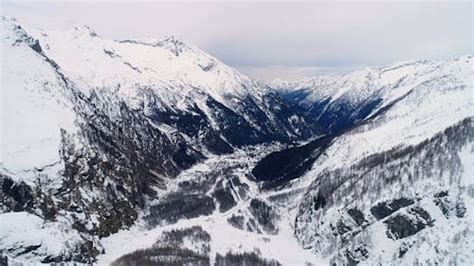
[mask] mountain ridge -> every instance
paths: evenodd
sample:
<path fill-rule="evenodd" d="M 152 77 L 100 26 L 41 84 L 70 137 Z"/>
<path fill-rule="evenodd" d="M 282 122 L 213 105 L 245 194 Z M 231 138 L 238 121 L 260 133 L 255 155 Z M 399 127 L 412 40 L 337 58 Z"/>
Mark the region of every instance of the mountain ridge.
<path fill-rule="evenodd" d="M 298 80 L 291 82 L 279 82 L 269 85 L 280 91 L 282 96 L 306 108 L 310 114 L 317 117 L 319 121 L 326 130 L 333 133 L 351 127 L 367 118 L 402 95 L 409 92 L 411 88 L 436 77 L 435 73 L 450 75 L 455 72 L 468 68 L 472 65 L 472 55 L 465 55 L 446 60 L 416 60 L 379 67 L 366 68 L 363 70 L 351 72 L 343 75 L 329 76 L 323 76 Z M 466 78 L 453 75 L 457 78 Z"/>

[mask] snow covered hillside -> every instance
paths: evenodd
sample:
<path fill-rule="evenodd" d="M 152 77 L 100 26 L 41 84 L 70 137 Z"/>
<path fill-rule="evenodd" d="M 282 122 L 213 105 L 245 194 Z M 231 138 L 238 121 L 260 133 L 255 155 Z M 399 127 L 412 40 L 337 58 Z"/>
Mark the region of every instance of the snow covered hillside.
<path fill-rule="evenodd" d="M 266 86 L 252 80 L 195 47 L 187 44 L 173 37 L 163 39 L 129 40 L 118 41 L 102 39 L 88 26 L 74 28 L 66 32 L 27 30 L 29 34 L 38 39 L 45 55 L 58 64 L 63 74 L 68 77 L 85 96 L 97 91 L 105 91 L 122 101 L 134 111 L 140 111 L 155 125 L 165 132 L 181 132 L 195 144 L 204 144 L 209 151 L 215 153 L 228 153 L 235 147 L 278 140 L 289 142 L 307 138 L 317 133 L 317 128 L 311 118 L 302 116 L 298 107 L 287 103 Z"/>
<path fill-rule="evenodd" d="M 267 87 L 246 77 L 195 47 L 172 38 L 160 40 L 135 40 L 115 41 L 102 39 L 88 27 L 77 27 L 65 32 L 39 30 L 21 26 L 15 19 L 1 17 L 2 85 L 2 149 L 1 156 L 2 212 L 7 213 L 11 211 L 32 213 L 46 221 L 59 222 L 60 235 L 68 235 L 73 229 L 74 241 L 58 238 L 58 243 L 64 244 L 63 249 L 35 248 L 38 244 L 25 242 L 2 243 L 12 257 L 26 254 L 44 262 L 65 261 L 91 262 L 103 250 L 98 240 L 133 224 L 148 201 L 166 190 L 167 183 L 182 171 L 214 154 L 225 154 L 246 146 L 277 141 L 289 143 L 306 139 L 320 132 L 316 123 L 310 118 L 304 116 L 300 107 L 290 104 Z"/>
<path fill-rule="evenodd" d="M 473 260 L 472 249 L 474 241 L 472 212 L 474 208 L 472 175 L 474 130 L 473 123 L 474 107 L 473 64 L 471 55 L 442 62 L 412 63 L 382 71 L 382 76 L 398 69 L 397 74 L 390 75 L 393 85 L 385 85 L 371 93 L 381 101 L 359 125 L 345 132 L 333 135 L 332 143 L 322 152 L 313 147 L 314 162 L 310 170 L 282 188 L 290 194 L 294 191 L 305 191 L 296 198 L 299 202 L 295 225 L 295 235 L 303 246 L 337 264 L 413 264 L 420 263 L 464 265 Z M 358 90 L 348 90 L 346 95 L 357 94 Z M 365 86 L 366 78 L 362 83 L 355 87 Z M 284 173 L 275 172 L 275 178 Z"/>
<path fill-rule="evenodd" d="M 456 84 L 467 84 L 472 81 L 472 73 L 468 70 L 472 69 L 472 56 L 463 56 L 444 61 L 413 61 L 382 67 L 367 68 L 339 76 L 323 76 L 292 81 L 275 81 L 270 85 L 281 93 L 286 99 L 299 104 L 310 112 L 328 132 L 338 132 L 351 127 L 372 116 L 404 95 L 411 92 L 417 86 L 431 83 L 435 80 L 445 80 L 444 82 Z"/>
<path fill-rule="evenodd" d="M 291 83 L 272 84 L 278 90 L 249 78 L 195 47 L 172 37 L 152 39 L 105 40 L 87 26 L 61 31 L 41 30 L 20 25 L 15 19 L 1 17 L 1 57 L 0 264 L 76 263 L 110 265 L 307 265 L 449 264 L 467 265 L 474 260 L 474 181 L 474 96 L 472 55 L 443 61 L 416 61 L 388 67 L 366 69 L 338 77 L 322 77 Z"/>

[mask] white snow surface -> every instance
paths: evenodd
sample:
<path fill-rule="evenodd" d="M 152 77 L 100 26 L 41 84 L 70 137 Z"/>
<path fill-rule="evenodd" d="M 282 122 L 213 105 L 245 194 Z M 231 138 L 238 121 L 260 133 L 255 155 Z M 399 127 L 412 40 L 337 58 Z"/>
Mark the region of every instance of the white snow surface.
<path fill-rule="evenodd" d="M 75 124 L 76 117 L 65 95 L 66 86 L 52 64 L 48 63 L 43 55 L 28 47 L 38 40 L 43 54 L 58 65 L 58 71 L 66 76 L 69 82 L 86 97 L 95 89 L 110 90 L 132 108 L 148 108 L 147 97 L 143 97 L 143 90 L 152 90 L 157 97 L 153 107 L 161 109 L 186 110 L 196 105 L 204 111 L 208 110 L 206 100 L 210 97 L 238 112 L 241 100 L 250 95 L 258 101 L 269 88 L 254 81 L 197 48 L 172 37 L 161 39 L 133 40 L 119 41 L 102 39 L 90 28 L 86 26 L 75 27 L 67 31 L 45 31 L 22 25 L 12 18 L 1 17 L 2 60 L 1 91 L 1 136 L 0 170 L 14 178 L 29 181 L 35 180 L 37 169 L 50 175 L 56 175 L 62 168 L 59 158 L 60 130 L 65 129 L 68 134 L 75 134 L 77 130 Z M 211 125 L 217 127 L 212 114 L 208 113 Z"/>
<path fill-rule="evenodd" d="M 248 200 L 240 200 L 235 207 L 223 213 L 216 210 L 212 215 L 181 220 L 174 224 L 157 226 L 150 229 L 143 217 L 132 228 L 121 231 L 109 237 L 102 239 L 101 242 L 106 252 L 98 257 L 98 264 L 109 264 L 126 254 L 142 249 L 150 248 L 159 238 L 163 232 L 175 229 L 185 229 L 194 226 L 200 226 L 211 235 L 211 244 L 210 259 L 214 259 L 216 254 L 224 255 L 228 252 L 239 253 L 256 251 L 261 257 L 269 260 L 273 259 L 285 265 L 304 265 L 311 263 L 318 265 L 327 265 L 328 261 L 324 258 L 314 254 L 309 250 L 304 250 L 298 243 L 293 234 L 294 210 L 286 208 L 278 209 L 282 218 L 278 224 L 280 232 L 276 235 L 264 234 L 238 229 L 229 224 L 227 219 L 240 210 L 245 211 L 251 199 L 256 197 L 264 199 L 274 194 L 273 192 L 263 193 L 259 191 L 256 184 L 247 179 L 244 175 L 248 169 L 238 169 L 233 173 L 239 175 L 240 181 L 250 186 L 250 194 Z M 218 169 L 222 162 L 233 164 L 244 164 L 250 161 L 249 167 L 253 166 L 257 160 L 267 153 L 278 148 L 280 146 L 272 146 L 253 149 L 249 151 L 238 151 L 234 154 L 222 156 L 214 156 L 177 176 L 176 182 L 187 180 L 199 180 L 200 173 L 206 173 Z M 170 193 L 178 187 L 170 185 Z"/>
<path fill-rule="evenodd" d="M 67 104 L 63 93 L 62 82 L 58 77 L 53 68 L 38 54 L 28 47 L 24 35 L 24 31 L 16 28 L 15 23 L 2 18 L 0 38 L 2 43 L 1 78 L 1 111 L 0 115 L 1 133 L 0 171 L 5 171 L 14 178 L 20 178 L 30 182 L 35 178 L 34 169 L 43 169 L 54 174 L 60 169 L 59 149 L 61 138 L 60 129 L 64 129 L 73 134 L 76 130 L 74 123 L 75 114 Z"/>
<path fill-rule="evenodd" d="M 174 37 L 167 37 L 162 39 L 129 40 L 119 41 L 103 39 L 87 26 L 81 26 L 65 31 L 50 31 L 31 29 L 27 27 L 27 31 L 40 41 L 46 55 L 58 63 L 65 74 L 79 84 L 83 84 L 82 89 L 102 87 L 115 89 L 127 101 L 136 96 L 139 88 L 152 88 L 160 97 L 163 103 L 172 106 L 178 106 L 189 97 L 199 97 L 200 93 L 204 93 L 225 104 L 233 105 L 229 98 L 242 98 L 249 94 L 259 94 L 266 89 L 215 58 L 209 55 L 192 45 L 183 42 Z"/>
<path fill-rule="evenodd" d="M 6 250 L 12 250 L 22 256 L 21 261 L 35 261 L 35 254 L 49 254 L 55 256 L 68 253 L 71 248 L 80 243 L 81 238 L 76 230 L 71 230 L 70 225 L 66 225 L 60 222 L 46 222 L 38 216 L 24 212 L 10 212 L 0 214 L 0 246 Z M 21 254 L 25 249 L 36 245 L 36 249 L 32 253 Z"/>
<path fill-rule="evenodd" d="M 309 185 L 315 173 L 337 168 L 341 165 L 350 165 L 372 154 L 389 150 L 394 147 L 415 145 L 427 139 L 466 118 L 474 116 L 474 85 L 473 81 L 474 73 L 472 56 L 465 56 L 442 63 L 441 62 L 423 63 L 423 69 L 427 64 L 431 70 L 435 65 L 438 71 L 431 71 L 424 74 L 410 73 L 409 76 L 425 76 L 419 83 L 410 82 L 410 87 L 397 86 L 391 87 L 383 94 L 386 99 L 385 103 L 389 103 L 402 95 L 408 95 L 376 118 L 362 125 L 339 137 L 335 141 L 314 164 L 313 169 L 294 183 L 298 184 Z M 405 66 L 397 68 L 402 73 L 406 73 Z M 390 69 L 384 73 L 396 70 Z"/>
<path fill-rule="evenodd" d="M 440 61 L 412 61 L 395 64 L 383 67 L 370 67 L 342 75 L 328 76 L 320 76 L 290 81 L 276 80 L 270 83 L 270 86 L 278 90 L 289 92 L 293 91 L 302 90 L 309 94 L 302 102 L 303 105 L 310 106 L 315 103 L 328 99 L 332 102 L 336 100 L 341 99 L 351 104 L 358 104 L 370 97 L 376 95 L 382 98 L 382 103 L 377 110 L 385 106 L 389 103 L 408 92 L 414 88 L 432 80 L 446 76 L 453 77 L 458 82 L 472 85 L 473 74 L 472 76 L 473 63 L 472 56 L 468 55 Z"/>

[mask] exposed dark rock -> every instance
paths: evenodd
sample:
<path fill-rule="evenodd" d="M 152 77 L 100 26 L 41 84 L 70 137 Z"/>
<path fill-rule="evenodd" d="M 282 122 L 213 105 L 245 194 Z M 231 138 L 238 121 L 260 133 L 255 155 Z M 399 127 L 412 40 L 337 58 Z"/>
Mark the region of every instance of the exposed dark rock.
<path fill-rule="evenodd" d="M 436 195 L 435 196 L 434 203 L 439 207 L 443 214 L 446 218 L 449 218 L 452 210 L 452 204 L 448 198 L 446 197 L 447 193 L 445 196 L 439 196 L 438 194 Z"/>
<path fill-rule="evenodd" d="M 351 231 L 352 229 L 349 225 L 345 224 L 341 219 L 338 221 L 336 225 L 337 233 L 340 235 L 342 235 L 346 233 Z"/>
<path fill-rule="evenodd" d="M 442 191 L 440 192 L 436 194 L 435 193 L 435 198 L 440 198 L 445 197 L 449 195 L 448 191 Z"/>
<path fill-rule="evenodd" d="M 151 46 L 156 46 L 164 48 L 168 50 L 178 57 L 181 53 L 188 49 L 188 46 L 184 43 L 176 38 L 172 36 L 169 36 L 153 45 Z"/>
<path fill-rule="evenodd" d="M 103 49 L 104 53 L 111 57 L 112 58 L 120 58 L 120 56 L 119 56 L 112 51 L 105 49 Z"/>
<path fill-rule="evenodd" d="M 204 71 L 207 72 L 214 68 L 216 64 L 214 61 L 213 61 L 209 62 L 210 63 L 204 65 L 200 64 L 197 65 Z"/>
<path fill-rule="evenodd" d="M 365 247 L 363 247 L 359 246 L 352 250 L 347 249 L 344 253 L 345 257 L 347 261 L 348 265 L 356 265 L 358 264 L 369 257 L 369 253 Z"/>
<path fill-rule="evenodd" d="M 30 45 L 31 48 L 38 53 L 43 53 L 43 51 L 40 44 L 38 40 L 35 40 L 33 44 Z"/>
<path fill-rule="evenodd" d="M 326 201 L 325 197 L 320 194 L 317 195 L 317 196 L 313 198 L 313 208 L 316 211 L 322 208 L 326 205 Z"/>
<path fill-rule="evenodd" d="M 21 255 L 26 254 L 35 250 L 36 250 L 41 247 L 41 244 L 37 245 L 35 245 L 23 247 L 21 251 L 15 255 L 17 255 L 17 256 Z"/>
<path fill-rule="evenodd" d="M 402 243 L 399 249 L 399 258 L 401 258 L 409 251 L 413 244 L 408 242 L 403 242 L 405 243 Z"/>
<path fill-rule="evenodd" d="M 386 217 L 400 209 L 411 205 L 415 202 L 412 199 L 402 198 L 398 199 L 396 199 L 389 202 L 383 202 L 379 203 L 371 208 L 370 211 L 374 217 L 378 218 L 376 219 L 381 219 Z"/>
<path fill-rule="evenodd" d="M 461 200 L 460 200 L 456 203 L 455 207 L 456 213 L 456 217 L 461 218 L 463 218 L 466 212 L 467 212 L 467 208 L 465 206 L 464 202 Z"/>
<path fill-rule="evenodd" d="M 0 206 L 3 211 L 12 211 L 16 212 L 21 211 L 28 210 L 32 208 L 34 204 L 33 192 L 30 186 L 23 182 L 15 182 L 10 178 L 4 175 L 0 174 L 1 196 Z"/>
<path fill-rule="evenodd" d="M 0 266 L 6 266 L 10 265 L 8 263 L 8 257 L 3 255 L 3 251 L 0 251 Z"/>
<path fill-rule="evenodd" d="M 386 233 L 388 237 L 395 240 L 405 238 L 414 235 L 428 226 L 432 226 L 433 222 L 429 214 L 423 209 L 419 207 L 414 207 L 410 209 L 408 214 L 398 214 L 388 219 L 384 222 L 387 226 L 387 230 Z"/>

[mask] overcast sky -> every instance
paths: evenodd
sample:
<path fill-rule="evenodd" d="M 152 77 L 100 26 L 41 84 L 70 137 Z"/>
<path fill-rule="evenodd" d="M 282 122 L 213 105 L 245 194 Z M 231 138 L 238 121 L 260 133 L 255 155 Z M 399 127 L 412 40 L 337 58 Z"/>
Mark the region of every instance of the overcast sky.
<path fill-rule="evenodd" d="M 66 29 L 79 24 L 88 24 L 103 38 L 117 39 L 151 37 L 162 37 L 166 35 L 174 35 L 186 42 L 194 44 L 228 64 L 253 77 L 269 80 L 276 77 L 289 78 L 312 75 L 343 72 L 365 66 L 386 64 L 413 59 L 441 59 L 466 54 L 472 54 L 473 44 L 473 6 L 471 1 L 459 2 L 355 2 L 338 2 L 286 3 L 262 2 L 258 3 L 244 2 L 225 3 L 221 2 L 195 3 L 132 2 L 112 3 L 107 1 L 67 2 L 52 1 L 38 3 L 1 0 L 1 14 L 16 17 L 19 22 L 46 29 Z"/>

